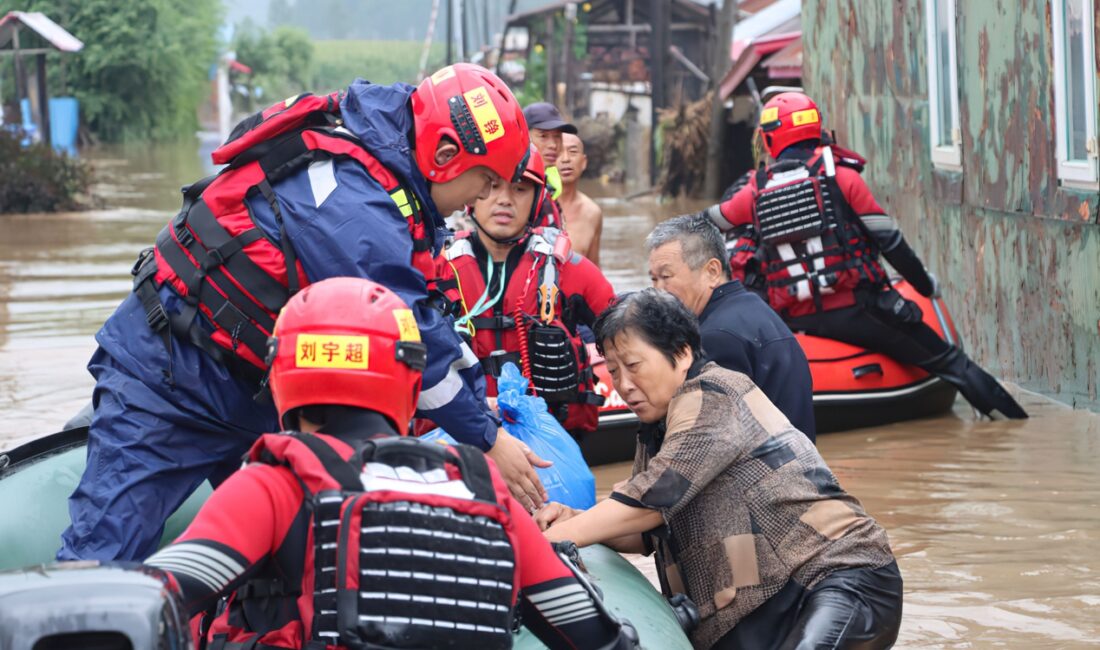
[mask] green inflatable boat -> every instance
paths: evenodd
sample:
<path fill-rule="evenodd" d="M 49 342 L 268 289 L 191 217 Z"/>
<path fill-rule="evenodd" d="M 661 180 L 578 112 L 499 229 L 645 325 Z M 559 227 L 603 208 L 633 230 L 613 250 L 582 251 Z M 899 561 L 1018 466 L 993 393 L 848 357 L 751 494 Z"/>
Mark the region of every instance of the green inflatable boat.
<path fill-rule="evenodd" d="M 82 427 L 47 436 L 0 454 L 0 500 L 5 514 L 0 524 L 0 571 L 51 563 L 58 547 L 61 533 L 68 524 L 67 498 L 75 487 L 85 468 L 87 429 Z M 582 549 L 581 556 L 590 580 L 603 592 L 605 604 L 615 615 L 629 619 L 638 631 L 642 647 L 654 650 L 689 650 L 691 645 L 666 601 L 632 565 L 615 552 L 602 545 Z M 212 491 L 205 482 L 181 507 L 167 523 L 163 544 L 180 534 Z M 523 629 L 514 647 L 525 650 L 545 647 L 531 634 Z"/>

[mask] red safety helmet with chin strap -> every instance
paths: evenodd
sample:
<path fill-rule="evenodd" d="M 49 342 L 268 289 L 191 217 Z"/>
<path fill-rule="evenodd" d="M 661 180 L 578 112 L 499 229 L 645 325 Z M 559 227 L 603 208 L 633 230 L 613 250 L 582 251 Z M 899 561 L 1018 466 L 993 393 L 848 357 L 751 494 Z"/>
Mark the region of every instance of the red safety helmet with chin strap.
<path fill-rule="evenodd" d="M 416 159 L 419 169 L 430 183 L 447 183 L 473 167 L 483 166 L 492 170 L 508 183 L 518 181 L 526 164 L 530 145 L 527 125 L 520 106 L 504 82 L 487 69 L 470 63 L 459 63 L 441 69 L 421 83 L 411 97 L 416 141 Z M 459 145 L 460 153 L 442 165 L 435 163 L 435 152 L 444 136 Z"/>
<path fill-rule="evenodd" d="M 413 312 L 395 293 L 380 284 L 361 278 L 339 277 L 311 284 L 290 299 L 276 321 L 275 332 L 269 341 L 270 385 L 273 400 L 284 426 L 291 426 L 286 417 L 293 409 L 313 405 L 342 405 L 373 410 L 391 419 L 398 431 L 405 432 L 416 407 L 427 354 Z"/>
<path fill-rule="evenodd" d="M 790 145 L 806 140 L 819 140 L 822 133 L 821 117 L 816 103 L 805 94 L 797 92 L 785 92 L 777 95 L 769 100 L 763 107 L 760 118 L 759 131 L 771 156 L 775 158 Z"/>

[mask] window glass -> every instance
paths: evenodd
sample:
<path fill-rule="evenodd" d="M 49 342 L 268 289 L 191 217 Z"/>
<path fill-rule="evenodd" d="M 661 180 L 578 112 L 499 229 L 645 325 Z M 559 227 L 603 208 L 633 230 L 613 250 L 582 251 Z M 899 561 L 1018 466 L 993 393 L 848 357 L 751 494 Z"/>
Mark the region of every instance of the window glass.
<path fill-rule="evenodd" d="M 1066 97 L 1067 144 L 1066 151 L 1068 160 L 1083 160 L 1087 158 L 1086 147 L 1088 135 L 1088 111 L 1086 94 L 1088 89 L 1085 77 L 1086 72 L 1085 61 L 1085 8 L 1088 0 L 1064 0 L 1065 51 L 1066 55 L 1065 77 Z"/>
<path fill-rule="evenodd" d="M 954 18 L 952 10 L 953 0 L 935 0 L 935 10 L 936 57 L 938 102 L 936 109 L 939 113 L 938 130 L 935 143 L 940 146 L 954 146 L 953 132 L 956 127 L 953 120 L 952 101 L 955 91 L 952 85 L 951 53 L 951 22 Z"/>

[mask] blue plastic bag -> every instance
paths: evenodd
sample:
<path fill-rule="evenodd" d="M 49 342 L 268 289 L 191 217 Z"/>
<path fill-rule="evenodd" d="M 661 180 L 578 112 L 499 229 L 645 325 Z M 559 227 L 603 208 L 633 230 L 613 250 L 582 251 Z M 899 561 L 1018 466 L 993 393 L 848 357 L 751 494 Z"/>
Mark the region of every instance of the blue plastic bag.
<path fill-rule="evenodd" d="M 508 433 L 528 445 L 537 456 L 554 463 L 550 468 L 535 468 L 550 500 L 579 509 L 586 509 L 595 505 L 595 479 L 584 458 L 577 443 L 548 411 L 545 401 L 541 398 L 527 394 L 528 381 L 514 364 L 506 363 L 498 381 L 498 404 L 504 427 Z M 453 445 L 456 441 L 442 429 L 435 429 L 419 438 L 428 441 L 439 440 Z"/>
<path fill-rule="evenodd" d="M 514 364 L 508 363 L 503 366 L 498 382 L 498 404 L 504 428 L 514 437 L 527 444 L 536 455 L 554 463 L 550 468 L 535 468 L 550 500 L 579 509 L 586 509 L 595 505 L 595 479 L 574 439 L 548 411 L 545 401 L 541 398 L 527 394 L 528 381 Z"/>

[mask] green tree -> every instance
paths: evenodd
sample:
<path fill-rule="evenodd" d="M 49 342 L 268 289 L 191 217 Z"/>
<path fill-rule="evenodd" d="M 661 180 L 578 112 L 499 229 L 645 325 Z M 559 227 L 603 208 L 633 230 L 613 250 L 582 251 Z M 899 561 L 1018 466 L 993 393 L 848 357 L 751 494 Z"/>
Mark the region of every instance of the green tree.
<path fill-rule="evenodd" d="M 65 56 L 65 77 L 69 91 L 80 100 L 83 123 L 104 140 L 125 140 L 164 139 L 191 133 L 197 128 L 197 107 L 209 93 L 209 71 L 218 54 L 217 31 L 221 21 L 221 0 L 0 0 L 0 15 L 10 10 L 42 11 L 85 43 L 82 52 Z M 54 85 L 60 81 L 56 72 L 58 55 L 50 55 Z"/>
<path fill-rule="evenodd" d="M 232 46 L 238 61 L 250 67 L 253 72 L 252 85 L 264 89 L 264 105 L 288 96 L 311 90 L 314 46 L 307 32 L 299 28 L 281 26 L 268 33 L 262 30 L 249 20 L 237 26 Z"/>

